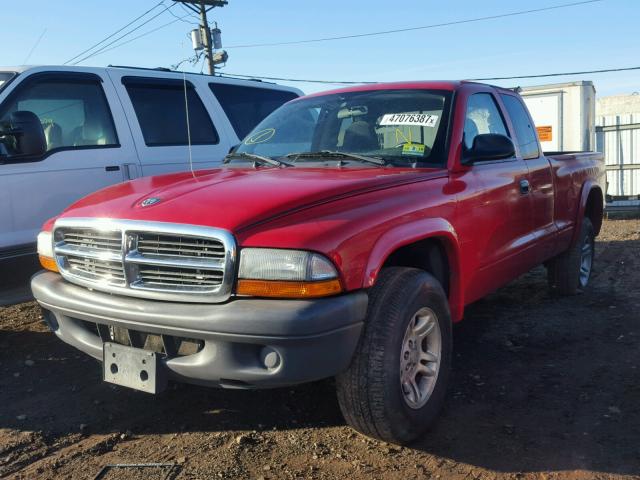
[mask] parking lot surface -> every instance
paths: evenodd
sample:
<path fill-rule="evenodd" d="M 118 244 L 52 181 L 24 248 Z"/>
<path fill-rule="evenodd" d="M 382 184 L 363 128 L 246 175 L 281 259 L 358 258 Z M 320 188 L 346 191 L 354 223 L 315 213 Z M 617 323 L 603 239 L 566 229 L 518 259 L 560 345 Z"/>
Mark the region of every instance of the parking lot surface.
<path fill-rule="evenodd" d="M 544 268 L 538 268 L 467 309 L 465 320 L 454 329 L 454 374 L 445 409 L 430 432 L 411 446 L 403 448 L 367 439 L 343 424 L 330 380 L 288 389 L 265 391 L 231 391 L 178 385 L 158 397 L 102 383 L 100 364 L 60 342 L 42 323 L 39 309 L 34 302 L 0 308 L 0 478 L 93 479 L 105 465 L 124 463 L 169 463 L 177 465 L 168 475 L 176 479 L 226 478 L 253 479 L 325 478 L 329 479 L 496 478 L 640 478 L 640 220 L 608 220 L 598 241 L 596 267 L 589 291 L 575 297 L 557 298 L 548 291 Z M 103 479 L 165 478 L 166 468 L 122 468 L 105 471 Z"/>

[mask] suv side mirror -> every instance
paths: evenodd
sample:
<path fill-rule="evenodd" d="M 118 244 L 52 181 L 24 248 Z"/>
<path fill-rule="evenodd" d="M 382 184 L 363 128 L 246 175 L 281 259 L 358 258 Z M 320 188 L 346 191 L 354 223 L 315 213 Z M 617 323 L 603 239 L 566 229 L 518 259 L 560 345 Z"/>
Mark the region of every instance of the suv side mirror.
<path fill-rule="evenodd" d="M 17 155 L 34 156 L 43 155 L 47 150 L 47 144 L 44 129 L 38 117 L 35 113 L 28 111 L 15 111 L 10 116 L 10 121 L 12 128 L 11 135 L 15 136 Z"/>
<path fill-rule="evenodd" d="M 471 149 L 467 150 L 464 154 L 463 160 L 463 164 L 472 164 L 478 162 L 503 159 L 515 156 L 515 148 L 513 143 L 509 137 L 501 134 L 480 134 L 475 136 Z"/>

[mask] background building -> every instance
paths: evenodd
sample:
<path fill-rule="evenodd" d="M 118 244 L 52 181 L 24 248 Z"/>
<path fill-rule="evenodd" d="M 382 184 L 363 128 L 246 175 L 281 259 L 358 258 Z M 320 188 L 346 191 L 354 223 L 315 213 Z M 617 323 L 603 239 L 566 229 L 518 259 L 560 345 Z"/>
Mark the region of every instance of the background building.
<path fill-rule="evenodd" d="M 599 98 L 596 103 L 596 149 L 604 152 L 607 166 L 608 194 L 612 205 L 623 206 L 640 205 L 640 94 L 636 92 L 629 95 L 619 95 Z"/>

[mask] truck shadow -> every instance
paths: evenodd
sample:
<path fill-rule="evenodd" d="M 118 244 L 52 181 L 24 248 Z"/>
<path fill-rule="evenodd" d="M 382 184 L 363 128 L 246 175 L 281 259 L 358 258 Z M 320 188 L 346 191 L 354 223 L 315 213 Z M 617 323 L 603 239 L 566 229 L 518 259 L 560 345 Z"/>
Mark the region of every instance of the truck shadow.
<path fill-rule="evenodd" d="M 640 335 L 640 292 L 638 288 L 640 241 L 598 242 L 599 256 L 591 287 L 586 293 L 574 297 L 558 298 L 548 292 L 545 268 L 536 269 L 485 299 L 469 307 L 465 320 L 454 329 L 454 378 L 444 413 L 431 432 L 412 446 L 422 451 L 498 471 L 519 472 L 586 470 L 638 475 L 640 471 L 639 445 L 640 403 L 640 351 L 637 346 Z"/>
<path fill-rule="evenodd" d="M 454 375 L 444 411 L 429 433 L 409 447 L 419 463 L 435 456 L 500 472 L 538 472 L 580 470 L 639 475 L 640 415 L 640 351 L 636 346 L 640 333 L 640 294 L 638 290 L 640 240 L 599 243 L 599 270 L 594 273 L 593 285 L 587 293 L 571 298 L 555 298 L 547 289 L 544 269 L 538 268 L 469 308 L 465 321 L 454 328 Z M 177 386 L 158 397 L 102 384 L 99 364 L 61 343 L 42 327 L 13 326 L 3 318 L 0 327 L 0 427 L 20 431 L 38 431 L 53 444 L 59 436 L 79 432 L 83 424 L 86 434 L 131 432 L 137 436 L 178 432 L 209 432 L 336 427 L 344 426 L 330 380 L 294 388 L 252 392 L 208 389 L 192 386 Z"/>

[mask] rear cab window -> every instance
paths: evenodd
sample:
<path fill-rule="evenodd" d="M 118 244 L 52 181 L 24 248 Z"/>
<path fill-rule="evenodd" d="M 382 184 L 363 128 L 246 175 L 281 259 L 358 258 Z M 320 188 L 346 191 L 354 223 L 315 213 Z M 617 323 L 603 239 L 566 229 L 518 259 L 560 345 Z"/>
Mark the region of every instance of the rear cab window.
<path fill-rule="evenodd" d="M 536 132 L 526 109 L 521 101 L 517 97 L 510 95 L 502 94 L 501 98 L 510 117 L 514 128 L 520 153 L 523 159 L 531 159 L 538 158 L 540 154 Z"/>
<path fill-rule="evenodd" d="M 0 112 L 0 124 L 5 125 L 9 123 L 11 114 L 17 111 L 30 111 L 37 115 L 43 127 L 48 152 L 58 149 L 113 147 L 119 146 L 113 119 L 99 77 L 89 74 L 34 74 L 17 87 L 6 100 Z"/>
<path fill-rule="evenodd" d="M 219 135 L 203 103 L 192 84 L 181 80 L 135 77 L 125 77 L 121 80 L 127 91 L 133 106 L 146 145 L 151 147 L 162 146 L 188 145 L 190 140 L 191 145 L 214 145 L 219 143 Z M 187 126 L 187 113 L 190 120 Z"/>
<path fill-rule="evenodd" d="M 245 138 L 254 127 L 275 110 L 286 102 L 299 97 L 293 92 L 273 89 L 218 83 L 210 83 L 209 87 L 221 105 L 239 139 Z"/>

